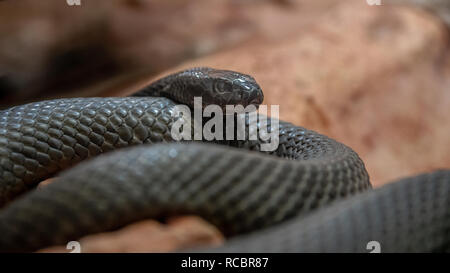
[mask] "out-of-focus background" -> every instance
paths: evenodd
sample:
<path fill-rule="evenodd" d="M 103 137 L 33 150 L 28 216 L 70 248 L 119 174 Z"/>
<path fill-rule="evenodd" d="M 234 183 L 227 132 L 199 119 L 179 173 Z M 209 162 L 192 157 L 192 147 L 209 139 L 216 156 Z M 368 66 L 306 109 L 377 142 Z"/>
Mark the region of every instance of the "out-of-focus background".
<path fill-rule="evenodd" d="M 450 0 L 316 0 L 81 0 L 81 5 L 69 6 L 66 0 L 2 0 L 0 6 L 0 108 L 48 98 L 91 96 L 124 96 L 137 90 L 161 75 L 192 66 L 206 66 L 235 70 L 253 75 L 263 88 L 266 104 L 280 104 L 281 119 L 318 131 L 352 147 L 364 160 L 373 185 L 377 187 L 401 177 L 450 166 L 450 52 L 449 48 Z M 192 241 L 220 243 L 222 238 L 214 228 L 196 218 L 182 218 L 167 227 L 155 222 L 138 224 L 115 234 L 106 234 L 86 241 L 92 243 L 91 251 L 127 251 L 133 234 L 136 238 L 132 250 L 138 252 L 143 239 L 135 234 L 151 234 L 161 242 L 152 244 L 156 249 L 142 248 L 143 251 L 164 251 L 190 245 Z M 158 231 L 169 234 L 164 238 Z"/>

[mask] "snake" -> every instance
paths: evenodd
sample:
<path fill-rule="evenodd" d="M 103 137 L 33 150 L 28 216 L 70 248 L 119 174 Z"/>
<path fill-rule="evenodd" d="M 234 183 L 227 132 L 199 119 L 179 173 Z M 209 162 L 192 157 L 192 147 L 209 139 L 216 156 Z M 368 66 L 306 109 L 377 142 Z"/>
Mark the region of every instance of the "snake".
<path fill-rule="evenodd" d="M 221 247 L 192 249 L 187 251 L 236 252 L 368 252 L 369 242 L 378 242 L 382 252 L 450 252 L 450 170 L 439 170 L 404 179 L 373 189 L 364 163 L 357 153 L 344 144 L 314 131 L 257 112 L 256 121 L 249 118 L 249 112 L 225 115 L 235 121 L 241 116 L 245 135 L 238 139 L 235 127 L 231 138 L 182 140 L 174 138 L 172 130 L 179 120 L 195 121 L 194 115 L 183 115 L 175 109 L 184 104 L 195 111 L 214 104 L 225 110 L 227 105 L 259 106 L 264 100 L 262 89 L 252 76 L 232 71 L 202 67 L 184 70 L 161 78 L 127 97 L 79 98 L 46 100 L 13 107 L 0 112 L 0 252 L 31 252 L 49 246 L 63 244 L 86 235 L 115 230 L 134 222 L 151 218 L 163 221 L 170 216 L 196 214 L 213 224 L 229 239 Z M 264 132 L 276 132 L 279 144 L 272 150 L 261 149 L 268 140 L 249 136 Z M 54 176 L 55 182 L 36 189 L 38 183 Z M 195 106 L 195 97 L 202 97 L 202 104 Z M 200 121 L 202 125 L 212 117 L 205 117 Z"/>

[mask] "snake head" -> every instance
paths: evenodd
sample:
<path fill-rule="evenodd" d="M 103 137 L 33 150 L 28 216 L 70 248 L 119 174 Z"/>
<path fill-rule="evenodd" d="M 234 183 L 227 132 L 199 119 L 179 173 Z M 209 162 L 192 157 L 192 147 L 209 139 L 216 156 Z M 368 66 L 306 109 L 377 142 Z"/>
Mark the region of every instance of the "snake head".
<path fill-rule="evenodd" d="M 174 100 L 179 103 L 185 104 L 192 108 L 194 107 L 194 98 L 198 97 L 202 97 L 202 109 L 209 105 L 217 105 L 226 111 L 226 105 L 241 105 L 245 107 L 252 105 L 257 108 L 263 102 L 264 96 L 260 87 L 253 77 L 242 73 L 228 70 L 222 70 L 205 67 L 193 68 L 169 75 L 151 84 L 145 88 L 133 94 L 132 96 L 163 96 Z"/>
<path fill-rule="evenodd" d="M 209 73 L 209 77 L 211 77 L 212 85 L 211 91 L 214 98 L 220 98 L 222 104 L 231 105 L 235 105 L 240 104 L 244 106 L 253 105 L 257 106 L 262 103 L 264 97 L 261 89 L 254 78 L 248 75 L 237 72 L 226 70 L 211 70 Z"/>
<path fill-rule="evenodd" d="M 254 78 L 245 74 L 228 70 L 221 70 L 204 67 L 194 68 L 178 73 L 178 86 L 183 85 L 185 90 L 183 93 L 189 93 L 189 97 L 193 100 L 193 97 L 202 97 L 203 108 L 209 105 L 214 104 L 219 106 L 224 110 L 226 105 L 242 105 L 245 107 L 249 105 L 253 105 L 257 107 L 261 104 L 264 98 L 263 92 Z"/>

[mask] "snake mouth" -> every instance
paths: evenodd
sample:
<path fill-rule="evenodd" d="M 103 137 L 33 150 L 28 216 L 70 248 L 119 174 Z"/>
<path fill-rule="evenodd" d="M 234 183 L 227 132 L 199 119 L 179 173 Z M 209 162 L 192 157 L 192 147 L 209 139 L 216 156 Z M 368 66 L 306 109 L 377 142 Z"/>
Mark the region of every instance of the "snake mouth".
<path fill-rule="evenodd" d="M 264 99 L 263 95 L 262 95 L 262 91 L 259 91 L 261 94 L 261 95 L 258 95 L 258 91 L 255 91 L 254 94 L 255 92 L 254 98 L 250 100 L 249 105 L 255 105 L 257 107 L 262 103 Z"/>

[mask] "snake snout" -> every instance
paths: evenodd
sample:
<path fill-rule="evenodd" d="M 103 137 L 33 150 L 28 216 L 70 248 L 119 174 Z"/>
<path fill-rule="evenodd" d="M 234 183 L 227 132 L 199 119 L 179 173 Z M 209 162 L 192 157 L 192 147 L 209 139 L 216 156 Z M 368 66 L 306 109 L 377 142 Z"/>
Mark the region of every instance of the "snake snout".
<path fill-rule="evenodd" d="M 257 106 L 262 103 L 263 99 L 263 93 L 261 88 L 260 87 L 253 78 L 248 77 L 244 79 L 241 78 L 234 80 L 233 85 L 234 83 L 234 87 L 235 93 L 239 93 L 241 98 L 239 102 L 245 106 L 249 105 L 253 105 Z"/>
<path fill-rule="evenodd" d="M 222 76 L 214 78 L 215 83 L 214 86 L 214 94 L 217 98 L 216 102 L 217 101 L 225 102 L 228 105 L 242 105 L 244 106 L 253 105 L 257 106 L 262 103 L 263 99 L 263 94 L 262 90 L 258 84 L 255 79 L 250 76 L 243 74 L 231 71 L 222 71 Z"/>

